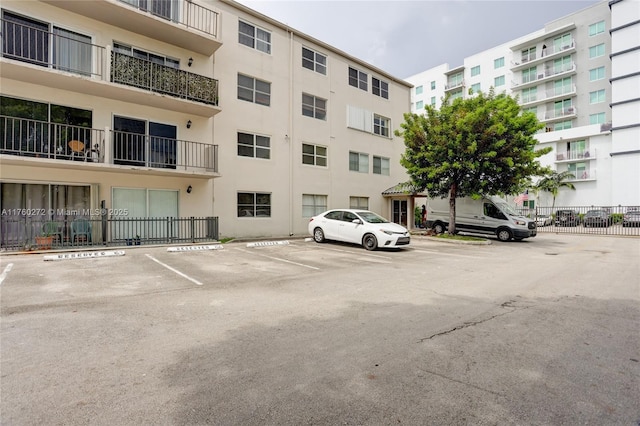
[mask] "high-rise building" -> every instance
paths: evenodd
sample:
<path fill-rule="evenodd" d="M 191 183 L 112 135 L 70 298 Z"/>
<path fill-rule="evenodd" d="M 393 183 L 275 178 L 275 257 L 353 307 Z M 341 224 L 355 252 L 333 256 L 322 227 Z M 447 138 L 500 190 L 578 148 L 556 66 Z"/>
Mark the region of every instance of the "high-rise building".
<path fill-rule="evenodd" d="M 541 163 L 559 172 L 569 171 L 576 190 L 561 190 L 556 204 L 580 206 L 640 205 L 640 76 L 640 35 L 638 31 L 639 3 L 635 0 L 604 1 L 546 24 L 542 29 L 463 59 L 463 65 L 452 68 L 444 64 L 407 78 L 413 85 L 411 111 L 420 113 L 426 104 L 438 108 L 443 97 L 450 94 L 451 98 L 472 96 L 479 91 L 487 92 L 491 88 L 518 97 L 523 110 L 534 112 L 545 127 L 536 137 L 540 147 L 553 147 L 552 152 L 540 158 Z M 551 206 L 551 198 L 541 192 L 538 203 Z"/>
<path fill-rule="evenodd" d="M 140 239 L 147 242 L 186 241 L 206 238 L 305 235 L 310 216 L 332 207 L 369 208 L 399 223 L 407 224 L 407 194 L 385 191 L 408 179 L 398 160 L 405 146 L 393 133 L 409 109 L 411 85 L 363 61 L 233 1 L 176 0 L 6 1 L 1 2 L 2 46 L 0 61 L 0 202 L 3 213 L 2 247 L 31 242 L 45 222 L 55 231 L 58 245 L 73 245 L 79 240 L 110 244 Z"/>

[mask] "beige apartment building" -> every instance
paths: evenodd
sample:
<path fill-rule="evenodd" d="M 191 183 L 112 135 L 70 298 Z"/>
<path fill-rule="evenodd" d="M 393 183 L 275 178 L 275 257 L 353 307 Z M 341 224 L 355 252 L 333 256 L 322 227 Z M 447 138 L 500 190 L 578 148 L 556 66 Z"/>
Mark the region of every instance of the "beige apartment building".
<path fill-rule="evenodd" d="M 402 192 L 387 190 L 408 179 L 398 159 L 404 150 L 403 140 L 393 135 L 410 106 L 411 85 L 345 53 L 233 1 L 94 0 L 90 1 L 47 0 L 43 1 L 3 1 L 1 7 L 3 45 L 0 60 L 0 199 L 2 211 L 2 248 L 14 248 L 31 243 L 44 227 L 62 246 L 83 243 L 118 244 L 141 238 L 142 243 L 204 240 L 227 237 L 269 237 L 307 234 L 308 217 L 332 207 L 366 207 L 402 225 L 410 222 L 411 198 Z"/>

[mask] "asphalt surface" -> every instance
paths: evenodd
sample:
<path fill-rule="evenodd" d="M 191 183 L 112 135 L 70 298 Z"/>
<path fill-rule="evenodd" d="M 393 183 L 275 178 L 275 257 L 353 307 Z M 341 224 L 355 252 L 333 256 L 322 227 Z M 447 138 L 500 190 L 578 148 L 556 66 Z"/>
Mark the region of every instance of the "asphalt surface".
<path fill-rule="evenodd" d="M 411 249 L 369 252 L 356 246 L 300 240 L 250 247 L 244 242 L 225 244 L 216 250 L 167 251 L 166 247 L 133 247 L 116 256 L 44 261 L 44 254 L 1 256 L 0 292 L 0 422 L 4 425 L 399 425 L 639 425 L 640 414 L 640 238 L 543 234 L 522 242 L 462 245 L 440 242 L 428 237 L 414 237 Z"/>

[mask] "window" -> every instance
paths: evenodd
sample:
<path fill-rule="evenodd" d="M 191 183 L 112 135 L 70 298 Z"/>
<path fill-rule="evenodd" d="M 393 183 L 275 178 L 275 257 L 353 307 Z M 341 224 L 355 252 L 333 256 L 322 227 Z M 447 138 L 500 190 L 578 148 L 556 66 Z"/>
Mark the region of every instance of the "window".
<path fill-rule="evenodd" d="M 605 114 L 606 113 L 602 112 L 601 113 L 591 114 L 589 117 L 590 124 L 604 124 L 605 122 Z"/>
<path fill-rule="evenodd" d="M 327 62 L 327 56 L 320 53 L 312 50 L 308 48 L 302 47 L 302 65 L 303 67 L 317 72 L 321 74 L 326 75 Z"/>
<path fill-rule="evenodd" d="M 605 44 L 603 43 L 598 45 L 589 47 L 589 58 L 592 59 L 598 57 L 604 56 L 605 52 Z"/>
<path fill-rule="evenodd" d="M 461 88 L 460 90 L 459 90 L 452 92 L 451 91 L 450 100 L 452 103 L 454 100 L 459 98 L 463 98 L 463 92 Z"/>
<path fill-rule="evenodd" d="M 389 92 L 388 83 L 384 81 L 378 79 L 374 77 L 372 77 L 372 93 L 385 99 L 389 99 Z"/>
<path fill-rule="evenodd" d="M 560 36 L 555 37 L 552 44 L 553 46 L 553 53 L 557 52 L 571 48 L 573 45 L 573 41 L 572 37 L 570 33 L 567 33 Z"/>
<path fill-rule="evenodd" d="M 472 85 L 470 89 L 471 89 L 471 93 L 476 93 L 480 92 L 481 88 L 481 83 L 476 83 Z"/>
<path fill-rule="evenodd" d="M 382 136 L 389 137 L 390 119 L 374 114 L 374 129 L 373 133 Z"/>
<path fill-rule="evenodd" d="M 144 189 L 136 188 L 112 188 L 112 195 L 113 203 L 112 208 L 116 211 L 120 210 L 127 212 L 129 217 L 157 217 L 161 218 L 178 216 L 178 190 L 172 190 Z M 120 229 L 114 229 L 115 233 L 121 232 L 120 238 L 130 238 L 134 237 L 131 227 L 117 227 Z M 144 232 L 147 231 L 144 226 L 135 233 L 145 238 Z M 147 232 L 153 232 L 157 237 L 157 233 L 161 233 L 164 231 L 156 228 Z"/>
<path fill-rule="evenodd" d="M 590 104 L 605 102 L 605 91 L 606 90 L 602 89 L 601 90 L 595 91 L 589 93 L 590 99 Z"/>
<path fill-rule="evenodd" d="M 349 66 L 349 85 L 359 88 L 366 91 L 368 90 L 368 76 L 367 74 Z"/>
<path fill-rule="evenodd" d="M 238 88 L 237 93 L 238 99 L 263 105 L 268 106 L 270 105 L 270 97 L 271 83 L 252 78 L 238 73 Z"/>
<path fill-rule="evenodd" d="M 271 194 L 267 193 L 241 192 L 237 192 L 237 217 L 271 217 Z"/>
<path fill-rule="evenodd" d="M 569 71 L 573 69 L 573 65 L 570 54 L 561 58 L 555 59 L 553 62 L 553 70 L 554 74 L 558 74 L 564 72 Z"/>
<path fill-rule="evenodd" d="M 389 158 L 380 157 L 376 156 L 373 156 L 373 173 L 376 174 L 389 176 L 390 172 L 390 162 Z"/>
<path fill-rule="evenodd" d="M 368 168 L 369 158 L 368 154 L 355 152 L 349 152 L 349 170 L 364 173 L 368 173 Z"/>
<path fill-rule="evenodd" d="M 460 72 L 453 75 L 449 76 L 448 81 L 448 88 L 454 88 L 463 84 L 463 77 L 464 77 L 462 72 Z"/>
<path fill-rule="evenodd" d="M 172 68 L 179 69 L 179 60 L 154 53 L 138 48 L 120 43 L 114 42 L 113 49 L 115 52 L 123 54 L 154 63 L 155 64 L 164 65 Z M 129 63 L 127 64 L 130 66 L 133 64 Z"/>
<path fill-rule="evenodd" d="M 530 112 L 537 116 L 537 106 L 531 106 L 533 107 L 523 108 L 522 107 L 522 112 Z"/>
<path fill-rule="evenodd" d="M 244 45 L 269 54 L 271 53 L 271 33 L 246 22 L 239 21 L 239 43 Z"/>
<path fill-rule="evenodd" d="M 494 60 L 494 69 L 496 69 L 504 67 L 505 62 L 504 61 L 504 57 L 502 57 Z"/>
<path fill-rule="evenodd" d="M 431 96 L 430 103 L 433 108 L 434 107 L 436 106 L 436 98 L 434 95 L 432 98 Z"/>
<path fill-rule="evenodd" d="M 590 37 L 593 36 L 603 33 L 605 30 L 605 22 L 604 20 L 588 26 L 588 34 Z"/>
<path fill-rule="evenodd" d="M 522 102 L 524 103 L 533 102 L 537 100 L 537 87 L 533 87 L 531 88 L 523 89 L 522 92 Z"/>
<path fill-rule="evenodd" d="M 302 162 L 303 164 L 327 167 L 327 147 L 317 145 L 307 144 L 302 144 Z"/>
<path fill-rule="evenodd" d="M 416 110 L 420 110 L 424 109 L 424 103 L 423 101 L 419 101 L 417 102 L 416 103 Z"/>
<path fill-rule="evenodd" d="M 327 195 L 307 194 L 302 194 L 302 217 L 312 217 L 317 215 L 327 210 Z"/>
<path fill-rule="evenodd" d="M 349 201 L 351 210 L 352 209 L 359 209 L 368 210 L 368 197 L 363 197 L 351 196 Z"/>
<path fill-rule="evenodd" d="M 315 96 L 303 93 L 302 96 L 302 115 L 322 120 L 326 120 L 326 100 Z"/>
<path fill-rule="evenodd" d="M 436 88 L 436 83 L 435 81 L 431 81 L 431 90 L 435 90 Z"/>
<path fill-rule="evenodd" d="M 2 53 L 5 57 L 45 67 L 50 65 L 55 69 L 86 75 L 91 75 L 92 67 L 92 52 L 91 37 L 54 26 L 50 30 L 50 24 L 38 21 L 3 11 L 2 33 L 3 37 Z"/>
<path fill-rule="evenodd" d="M 494 82 L 494 87 L 497 87 L 505 85 L 505 76 L 503 75 L 501 76 L 495 77 Z"/>
<path fill-rule="evenodd" d="M 568 164 L 568 171 L 574 176 L 576 180 L 581 180 L 589 178 L 589 171 L 588 164 L 584 162 L 580 162 L 578 163 L 572 163 Z"/>
<path fill-rule="evenodd" d="M 572 81 L 572 77 L 566 77 L 561 79 L 553 81 L 553 95 L 556 96 L 568 94 L 574 91 L 574 89 Z"/>
<path fill-rule="evenodd" d="M 589 72 L 589 77 L 590 81 L 594 81 L 604 79 L 605 77 L 605 68 L 604 66 L 593 69 L 592 68 Z"/>
<path fill-rule="evenodd" d="M 423 87 L 422 85 L 415 88 L 415 94 L 418 95 L 422 94 L 423 92 Z"/>
<path fill-rule="evenodd" d="M 270 138 L 266 136 L 263 136 L 240 132 L 237 132 L 237 152 L 238 156 L 253 157 L 253 158 L 270 159 Z"/>
<path fill-rule="evenodd" d="M 521 53 L 521 59 L 522 63 L 524 63 L 536 59 L 536 48 L 535 46 L 530 48 L 522 50 Z"/>
<path fill-rule="evenodd" d="M 522 84 L 534 81 L 537 79 L 537 67 L 533 67 L 522 71 Z"/>
<path fill-rule="evenodd" d="M 114 164 L 140 166 L 175 169 L 177 157 L 177 126 L 125 117 L 115 116 L 113 128 L 113 152 Z"/>
<path fill-rule="evenodd" d="M 564 130 L 572 128 L 572 121 L 570 120 L 567 120 L 563 121 L 557 122 L 553 124 L 553 130 L 556 131 Z"/>
<path fill-rule="evenodd" d="M 476 76 L 480 74 L 480 67 L 479 65 L 471 68 L 471 77 Z"/>

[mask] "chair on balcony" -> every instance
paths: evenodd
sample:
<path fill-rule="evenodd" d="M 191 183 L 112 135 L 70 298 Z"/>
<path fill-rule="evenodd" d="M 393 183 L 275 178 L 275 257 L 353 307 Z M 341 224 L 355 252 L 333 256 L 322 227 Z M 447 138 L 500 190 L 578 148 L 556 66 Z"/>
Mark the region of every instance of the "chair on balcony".
<path fill-rule="evenodd" d="M 64 230 L 62 225 L 60 222 L 52 221 L 45 221 L 42 226 L 42 236 L 53 236 L 53 243 L 57 243 L 61 244 L 64 240 L 63 239 Z"/>
<path fill-rule="evenodd" d="M 92 227 L 90 221 L 86 219 L 80 218 L 72 221 L 70 228 L 71 230 L 71 244 L 82 243 L 92 243 Z"/>
<path fill-rule="evenodd" d="M 77 159 L 79 159 L 84 160 L 85 152 L 84 153 L 85 145 L 83 142 L 76 140 L 72 140 L 68 142 L 68 145 L 71 150 L 71 156 L 72 160 Z"/>

